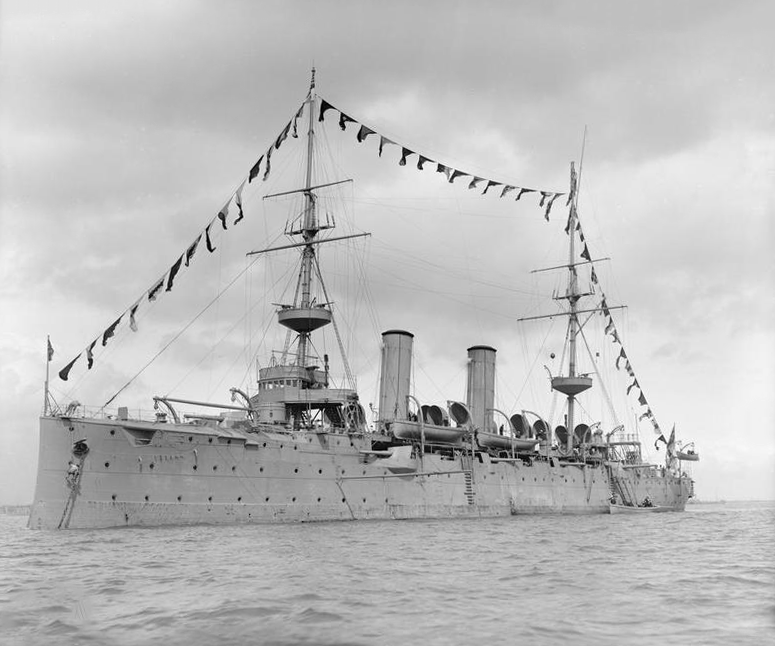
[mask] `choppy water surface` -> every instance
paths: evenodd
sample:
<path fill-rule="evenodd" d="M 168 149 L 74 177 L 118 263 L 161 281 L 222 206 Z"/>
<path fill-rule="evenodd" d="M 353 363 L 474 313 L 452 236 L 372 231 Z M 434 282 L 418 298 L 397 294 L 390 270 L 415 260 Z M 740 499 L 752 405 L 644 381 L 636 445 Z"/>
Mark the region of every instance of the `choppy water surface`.
<path fill-rule="evenodd" d="M 27 531 L 24 517 L 0 516 L 0 640 L 4 644 L 186 644 L 473 644 L 763 644 L 775 637 L 775 503 L 730 503 L 692 506 L 683 514 L 568 517 L 530 516 L 488 520 L 324 523 L 286 526 L 200 527 L 53 532 Z"/>

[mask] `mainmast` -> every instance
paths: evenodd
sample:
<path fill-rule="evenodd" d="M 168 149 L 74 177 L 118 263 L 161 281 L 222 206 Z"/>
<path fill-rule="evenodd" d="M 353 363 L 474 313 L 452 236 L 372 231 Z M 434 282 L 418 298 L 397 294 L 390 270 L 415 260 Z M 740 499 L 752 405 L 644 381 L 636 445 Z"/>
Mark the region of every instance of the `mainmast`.
<path fill-rule="evenodd" d="M 574 165 L 571 161 L 571 189 L 572 197 L 568 223 L 569 245 L 568 266 L 569 276 L 567 289 L 564 298 L 569 302 L 568 323 L 568 351 L 569 359 L 567 376 L 560 376 L 552 378 L 552 388 L 566 395 L 567 399 L 567 431 L 566 450 L 569 454 L 573 449 L 575 422 L 575 396 L 586 390 L 592 386 L 592 379 L 586 375 L 578 376 L 576 371 L 577 353 L 576 340 L 580 330 L 578 318 L 578 301 L 583 296 L 578 289 L 578 279 L 577 264 L 575 260 L 575 243 L 577 212 L 577 202 L 578 188 Z"/>

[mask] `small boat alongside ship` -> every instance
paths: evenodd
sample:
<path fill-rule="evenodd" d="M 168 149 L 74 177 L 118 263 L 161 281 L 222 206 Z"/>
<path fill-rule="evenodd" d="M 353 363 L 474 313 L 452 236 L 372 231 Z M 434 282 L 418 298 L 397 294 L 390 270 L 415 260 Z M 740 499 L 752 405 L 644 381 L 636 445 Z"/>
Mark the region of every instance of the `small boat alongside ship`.
<path fill-rule="evenodd" d="M 552 416 L 521 409 L 506 414 L 495 407 L 496 348 L 475 343 L 466 349 L 467 381 L 465 393 L 452 393 L 444 406 L 420 401 L 412 385 L 414 334 L 399 328 L 382 332 L 378 403 L 370 421 L 352 380 L 335 384 L 328 355 L 318 356 L 312 338 L 331 326 L 342 349 L 334 313 L 316 251 L 320 244 L 349 237 L 321 237 L 333 224 L 319 212 L 319 194 L 333 183 L 321 184 L 315 175 L 316 129 L 332 105 L 317 96 L 314 79 L 301 109 L 251 171 L 246 182 L 270 171 L 269 158 L 303 118 L 308 126 L 303 188 L 287 190 L 303 198 L 302 213 L 286 231 L 293 243 L 265 251 L 295 249 L 301 253 L 293 301 L 277 305 L 277 322 L 286 329 L 289 341 L 281 354 L 257 370 L 255 384 L 230 389 L 231 404 L 163 396 L 153 397 L 155 413 L 149 420 L 134 416 L 123 406 L 91 414 L 76 401 L 63 407 L 47 402 L 40 424 L 40 447 L 35 497 L 29 520 L 30 528 L 53 529 L 190 524 L 272 523 L 339 520 L 484 517 L 522 514 L 647 513 L 682 510 L 693 493 L 693 483 L 677 461 L 697 461 L 694 451 L 674 452 L 674 433 L 666 443 L 666 465 L 645 463 L 637 430 L 622 423 L 604 427 L 600 420 L 581 419 L 579 404 L 593 386 L 593 372 L 580 373 L 577 344 L 588 316 L 599 313 L 613 324 L 606 300 L 581 307 L 581 299 L 600 297 L 592 259 L 584 242 L 577 207 L 577 180 L 573 166 L 568 201 L 568 258 L 558 269 L 567 273 L 567 289 L 555 299 L 566 304 L 565 312 L 525 320 L 564 316 L 568 321 L 563 373 L 550 376 L 551 390 L 564 399 L 562 411 Z M 218 216 L 225 229 L 237 206 L 241 220 L 243 183 Z M 168 292 L 184 258 L 188 267 L 201 235 L 165 276 Z M 101 337 L 104 346 L 121 320 L 134 322 L 136 303 Z M 580 272 L 592 269 L 592 289 L 582 290 Z M 340 129 L 355 120 L 340 111 Z M 357 141 L 376 131 L 361 125 Z M 443 166 L 451 183 L 461 172 Z M 549 202 L 546 213 L 561 192 L 543 195 Z M 85 353 L 91 370 L 94 340 Z M 208 250 L 212 251 L 209 226 L 204 232 Z M 59 374 L 65 380 L 77 357 Z M 147 293 L 150 301 L 159 293 L 158 285 Z M 201 412 L 181 412 L 184 406 L 196 406 Z M 654 507 L 636 506 L 647 497 Z M 342 366 L 349 375 L 347 360 L 342 351 Z M 644 416 L 655 424 L 650 406 Z M 414 152 L 404 147 L 401 161 Z M 470 188 L 484 179 L 473 177 Z M 628 374 L 632 370 L 622 350 Z"/>
<path fill-rule="evenodd" d="M 658 505 L 646 506 L 623 505 L 611 503 L 610 506 L 610 514 L 632 514 L 659 513 L 675 511 L 677 510 L 673 507 L 661 506 Z"/>

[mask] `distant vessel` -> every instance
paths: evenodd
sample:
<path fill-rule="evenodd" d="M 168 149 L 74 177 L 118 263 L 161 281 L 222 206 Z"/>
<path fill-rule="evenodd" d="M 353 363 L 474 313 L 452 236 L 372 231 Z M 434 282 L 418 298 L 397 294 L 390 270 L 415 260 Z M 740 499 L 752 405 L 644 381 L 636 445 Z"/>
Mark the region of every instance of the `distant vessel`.
<path fill-rule="evenodd" d="M 495 348 L 484 344 L 468 347 L 468 378 L 465 398 L 451 398 L 442 406 L 420 402 L 412 393 L 413 334 L 400 328 L 383 332 L 378 408 L 374 425 L 370 425 L 356 389 L 332 385 L 328 354 L 318 358 L 311 339 L 317 331 L 336 322 L 316 255 L 316 245 L 350 236 L 319 238 L 321 231 L 334 226 L 318 217 L 318 194 L 323 186 L 314 178 L 315 117 L 331 107 L 316 96 L 314 77 L 305 104 L 308 133 L 303 212 L 287 233 L 298 241 L 283 248 L 297 248 L 301 255 L 295 299 L 277 307 L 277 321 L 289 331 L 290 347 L 259 371 L 254 394 L 231 388 L 233 405 L 154 396 L 155 418 L 131 418 L 126 408 L 89 417 L 76 401 L 63 410 L 48 404 L 40 421 L 40 446 L 36 490 L 28 526 L 51 529 L 208 523 L 213 524 L 496 516 L 536 513 L 614 513 L 613 498 L 634 510 L 647 497 L 661 510 L 682 510 L 693 493 L 693 481 L 677 467 L 671 435 L 666 466 L 644 463 L 635 430 L 578 421 L 577 398 L 593 386 L 592 376 L 578 373 L 576 341 L 583 325 L 581 314 L 609 311 L 606 305 L 580 308 L 579 268 L 594 266 L 576 244 L 581 233 L 576 206 L 575 174 L 570 189 L 568 232 L 567 290 L 558 299 L 567 302 L 567 366 L 563 374 L 551 377 L 551 388 L 566 398 L 560 424 L 525 409 L 505 414 L 494 408 Z M 179 404 L 214 408 L 214 415 L 178 413 Z M 341 128 L 352 119 L 341 113 Z M 118 321 L 103 336 L 103 346 L 115 327 Z M 504 417 L 504 424 L 495 423 L 495 413 Z"/>

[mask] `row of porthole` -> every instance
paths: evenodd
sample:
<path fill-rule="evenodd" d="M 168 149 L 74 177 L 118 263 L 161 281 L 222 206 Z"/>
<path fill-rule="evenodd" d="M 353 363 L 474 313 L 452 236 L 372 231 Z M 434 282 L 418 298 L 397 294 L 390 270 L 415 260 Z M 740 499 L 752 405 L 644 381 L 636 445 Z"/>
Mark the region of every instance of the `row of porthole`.
<path fill-rule="evenodd" d="M 110 462 L 105 461 L 104 466 L 106 469 L 110 467 Z M 198 465 L 194 464 L 192 468 L 194 471 L 198 471 Z M 151 469 L 155 469 L 155 464 L 150 462 L 149 467 Z M 219 465 L 213 465 L 212 470 L 217 471 Z M 236 470 L 236 466 L 232 466 L 230 471 L 235 472 Z M 322 475 L 323 471 L 322 469 L 318 469 L 318 474 Z M 258 472 L 263 472 L 265 468 L 260 467 Z M 299 469 L 294 467 L 294 473 L 298 473 Z M 365 470 L 362 471 L 364 476 L 366 474 Z M 345 470 L 342 470 L 342 474 L 345 474 Z"/>

